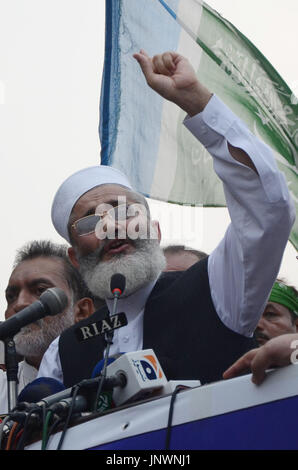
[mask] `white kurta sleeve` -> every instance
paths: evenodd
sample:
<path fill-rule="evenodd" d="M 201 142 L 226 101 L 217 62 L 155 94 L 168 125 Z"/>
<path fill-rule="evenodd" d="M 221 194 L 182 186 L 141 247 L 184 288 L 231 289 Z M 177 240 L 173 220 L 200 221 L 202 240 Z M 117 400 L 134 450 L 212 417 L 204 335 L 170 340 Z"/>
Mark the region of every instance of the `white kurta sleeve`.
<path fill-rule="evenodd" d="M 206 148 L 213 157 L 215 171 L 223 182 L 226 200 L 231 222 L 222 241 L 210 255 L 208 263 L 208 272 L 212 299 L 217 313 L 224 324 L 234 331 L 248 337 L 252 335 L 263 311 L 273 284 L 278 274 L 282 258 L 295 217 L 294 205 L 290 197 L 284 175 L 278 169 L 271 149 L 252 134 L 241 120 L 214 95 L 203 112 L 191 118 L 186 118 L 185 125 Z M 229 152 L 228 143 L 234 147 L 244 150 L 254 163 L 258 173 L 235 160 Z"/>
<path fill-rule="evenodd" d="M 59 343 L 60 335 L 51 343 L 44 355 L 41 362 L 38 373 L 38 377 L 50 377 L 56 379 L 63 383 L 63 375 L 61 363 L 59 353 Z"/>

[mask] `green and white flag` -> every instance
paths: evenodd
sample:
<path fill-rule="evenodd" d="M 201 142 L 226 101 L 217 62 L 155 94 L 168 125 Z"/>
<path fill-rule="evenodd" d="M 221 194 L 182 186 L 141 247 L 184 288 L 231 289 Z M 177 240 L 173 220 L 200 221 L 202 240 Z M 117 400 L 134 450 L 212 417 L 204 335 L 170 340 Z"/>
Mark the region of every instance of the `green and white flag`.
<path fill-rule="evenodd" d="M 182 125 L 184 113 L 171 103 L 164 101 L 147 87 L 132 54 L 143 47 L 151 56 L 168 50 L 174 50 L 187 57 L 197 72 L 198 77 L 209 89 L 220 97 L 247 125 L 254 134 L 258 136 L 272 148 L 281 171 L 285 174 L 293 200 L 298 209 L 298 100 L 277 72 L 256 47 L 230 23 L 205 3 L 198 0 L 106 0 L 106 48 L 102 95 L 100 132 L 102 147 L 102 164 L 112 165 L 125 172 L 136 189 L 151 198 L 180 204 L 212 206 L 226 206 L 222 184 L 214 172 L 211 156 Z M 298 219 L 289 238 L 298 249 Z"/>

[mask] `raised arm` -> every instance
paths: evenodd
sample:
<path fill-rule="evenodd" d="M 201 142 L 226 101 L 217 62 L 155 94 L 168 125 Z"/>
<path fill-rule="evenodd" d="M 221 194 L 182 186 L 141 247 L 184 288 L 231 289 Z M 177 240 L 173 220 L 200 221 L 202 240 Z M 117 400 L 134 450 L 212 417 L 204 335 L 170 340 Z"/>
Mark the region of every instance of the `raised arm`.
<path fill-rule="evenodd" d="M 134 58 L 138 61 L 149 86 L 164 98 L 176 104 L 182 109 L 191 117 L 192 117 L 202 112 L 212 97 L 212 93 L 199 81 L 192 66 L 186 58 L 174 52 L 167 52 L 150 58 L 143 49 L 140 53 L 134 54 Z M 252 161 L 244 151 L 229 144 L 229 151 L 234 159 L 251 168 L 257 171 Z"/>
<path fill-rule="evenodd" d="M 211 254 L 208 261 L 208 272 L 212 299 L 216 310 L 222 322 L 233 331 L 246 336 L 251 337 L 262 314 L 273 284 L 278 274 L 282 258 L 295 217 L 295 209 L 288 190 L 284 175 L 278 170 L 272 150 L 251 133 L 244 123 L 217 97 L 199 82 L 189 61 L 177 53 L 169 52 L 151 58 L 144 52 L 133 55 L 140 65 L 149 86 L 166 99 L 175 103 L 189 115 L 183 123 L 205 147 L 213 158 L 215 171 L 223 183 L 227 205 L 231 218 L 231 222 L 222 241 Z"/>

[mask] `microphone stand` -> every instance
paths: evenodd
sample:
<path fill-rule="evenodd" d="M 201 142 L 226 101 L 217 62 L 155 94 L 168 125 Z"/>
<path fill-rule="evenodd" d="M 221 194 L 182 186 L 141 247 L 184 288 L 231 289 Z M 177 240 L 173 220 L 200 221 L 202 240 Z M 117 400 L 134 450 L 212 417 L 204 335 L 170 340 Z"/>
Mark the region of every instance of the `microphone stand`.
<path fill-rule="evenodd" d="M 111 331 L 105 332 L 105 341 L 107 345 L 106 348 L 104 358 L 104 363 L 102 371 L 101 379 L 96 393 L 96 399 L 95 399 L 93 411 L 96 412 L 97 410 L 98 402 L 100 394 L 102 390 L 103 384 L 106 377 L 107 366 L 108 362 L 110 348 L 113 343 L 113 339 L 114 333 L 112 329 Z M 116 312 L 117 304 L 119 298 L 121 294 L 117 292 L 114 296 L 112 314 L 113 316 Z"/>
<path fill-rule="evenodd" d="M 107 344 L 105 356 L 105 362 L 103 368 L 104 374 L 106 374 L 107 360 L 108 362 L 109 352 L 110 348 L 113 343 L 114 330 L 111 330 L 107 332 L 105 332 L 105 340 Z M 116 314 L 117 304 L 119 298 L 121 294 L 121 292 L 114 293 L 114 299 L 113 303 L 112 316 Z"/>
<path fill-rule="evenodd" d="M 5 362 L 7 378 L 7 384 L 8 406 L 8 413 L 16 406 L 17 402 L 17 396 L 18 374 L 18 363 L 16 351 L 15 347 L 15 343 L 12 337 L 7 337 L 9 338 L 4 339 L 5 351 Z"/>
<path fill-rule="evenodd" d="M 105 362 L 103 368 L 104 373 L 106 373 L 107 361 L 108 361 L 109 353 L 110 348 L 113 343 L 114 330 L 111 330 L 107 332 L 105 332 L 105 340 L 107 344 L 105 355 Z M 117 304 L 119 298 L 121 294 L 121 291 L 120 293 L 116 292 L 118 293 L 114 293 L 114 298 L 112 312 L 112 316 L 116 314 Z"/>

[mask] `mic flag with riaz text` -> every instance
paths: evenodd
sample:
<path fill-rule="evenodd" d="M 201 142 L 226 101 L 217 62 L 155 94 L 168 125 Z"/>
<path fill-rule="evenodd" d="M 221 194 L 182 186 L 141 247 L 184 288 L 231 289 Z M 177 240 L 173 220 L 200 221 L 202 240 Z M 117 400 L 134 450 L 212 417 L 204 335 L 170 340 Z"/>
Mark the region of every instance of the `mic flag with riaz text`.
<path fill-rule="evenodd" d="M 128 176 L 135 189 L 150 198 L 179 204 L 224 207 L 225 203 L 223 185 L 213 170 L 212 159 L 207 150 L 181 125 L 186 114 L 175 105 L 164 100 L 147 86 L 133 54 L 143 48 L 150 56 L 171 50 L 186 56 L 197 72 L 199 80 L 220 97 L 247 125 L 254 134 L 258 136 L 272 148 L 279 168 L 285 175 L 297 212 L 298 202 L 298 100 L 278 73 L 263 55 L 240 31 L 204 2 L 197 0 L 106 0 L 106 26 L 105 57 L 100 108 L 101 163 L 118 168 Z M 290 239 L 294 246 L 298 249 L 298 220 L 296 220 Z"/>

